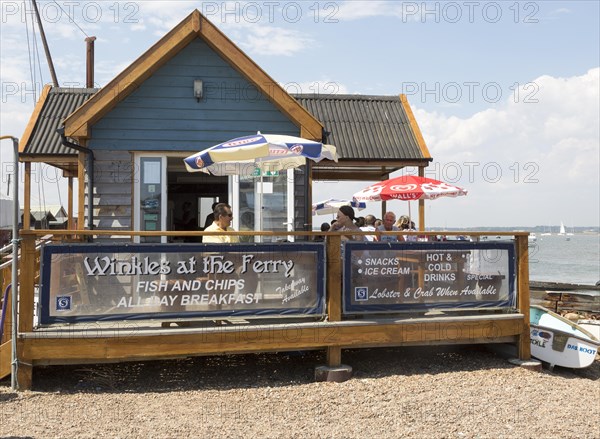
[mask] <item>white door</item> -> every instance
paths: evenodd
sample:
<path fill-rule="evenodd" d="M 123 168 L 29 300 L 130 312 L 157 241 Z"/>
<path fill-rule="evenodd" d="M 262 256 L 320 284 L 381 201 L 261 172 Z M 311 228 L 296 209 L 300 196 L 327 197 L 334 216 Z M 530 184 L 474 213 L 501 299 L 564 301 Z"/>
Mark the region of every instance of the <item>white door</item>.
<path fill-rule="evenodd" d="M 134 207 L 133 211 L 134 219 L 134 230 L 139 231 L 159 231 L 166 230 L 167 218 L 167 210 L 166 157 L 162 154 L 150 154 L 144 153 L 135 155 L 135 166 L 137 178 L 134 177 Z M 134 242 L 166 242 L 166 237 L 160 237 L 137 237 Z"/>
<path fill-rule="evenodd" d="M 257 172 L 251 176 L 234 176 L 233 181 L 233 190 L 232 205 L 234 213 L 234 229 L 241 231 L 292 231 L 294 222 L 294 176 L 293 169 L 277 172 L 264 172 L 262 176 Z M 256 237 L 247 239 L 245 241 L 268 242 L 282 239 L 282 237 L 273 238 L 267 237 Z M 288 236 L 288 240 L 292 241 L 294 237 Z"/>

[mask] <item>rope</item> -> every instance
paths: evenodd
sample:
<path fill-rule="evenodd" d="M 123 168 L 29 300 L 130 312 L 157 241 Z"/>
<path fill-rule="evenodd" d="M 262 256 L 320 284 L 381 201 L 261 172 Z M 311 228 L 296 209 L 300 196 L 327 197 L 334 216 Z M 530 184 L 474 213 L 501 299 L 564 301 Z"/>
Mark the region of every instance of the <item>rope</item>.
<path fill-rule="evenodd" d="M 89 38 L 89 35 L 75 22 L 74 18 L 69 15 L 67 11 L 66 11 L 54 0 L 54 3 L 68 16 L 70 21 L 87 37 Z"/>
<path fill-rule="evenodd" d="M 36 83 L 35 82 L 33 75 L 34 75 L 34 69 L 32 64 L 31 55 L 32 51 L 31 49 L 31 45 L 29 37 L 29 28 L 27 20 L 25 19 L 26 30 L 26 34 L 28 49 L 28 59 L 29 65 L 32 84 Z M 23 0 L 23 7 L 26 13 L 27 9 L 25 0 Z"/>
<path fill-rule="evenodd" d="M 37 64 L 39 73 L 40 83 L 43 84 L 43 78 L 41 66 L 41 62 L 39 52 L 39 48 L 36 35 L 35 26 L 33 22 L 33 16 L 32 19 L 32 28 L 33 46 L 35 51 L 34 56 L 34 65 L 37 57 Z M 38 89 L 37 84 L 35 81 L 32 85 L 34 92 L 34 102 L 37 101 L 38 97 L 37 91 Z"/>

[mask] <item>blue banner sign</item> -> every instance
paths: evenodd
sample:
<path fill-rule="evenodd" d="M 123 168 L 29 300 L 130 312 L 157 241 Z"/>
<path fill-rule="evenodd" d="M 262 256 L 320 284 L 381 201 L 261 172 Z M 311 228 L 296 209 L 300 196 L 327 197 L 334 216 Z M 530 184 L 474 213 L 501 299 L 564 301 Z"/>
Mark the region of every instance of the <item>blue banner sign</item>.
<path fill-rule="evenodd" d="M 324 243 L 263 243 L 257 244 L 186 244 L 182 245 L 146 244 L 68 244 L 46 245 L 42 250 L 42 275 L 40 323 L 45 324 L 65 322 L 137 319 L 230 316 L 289 316 L 320 315 L 324 313 L 325 259 Z"/>
<path fill-rule="evenodd" d="M 383 313 L 398 310 L 412 311 L 440 308 L 512 307 L 515 303 L 515 261 L 514 244 L 509 242 L 479 243 L 449 242 L 423 243 L 404 242 L 400 243 L 351 242 L 343 244 L 343 310 L 347 315 L 373 312 Z"/>

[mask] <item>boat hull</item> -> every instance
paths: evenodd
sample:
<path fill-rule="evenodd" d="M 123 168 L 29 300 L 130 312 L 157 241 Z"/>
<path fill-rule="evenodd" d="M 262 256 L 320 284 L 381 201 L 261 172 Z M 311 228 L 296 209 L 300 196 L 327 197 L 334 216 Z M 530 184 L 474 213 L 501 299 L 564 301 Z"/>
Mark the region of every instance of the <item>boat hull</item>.
<path fill-rule="evenodd" d="M 577 324 L 589 332 L 593 335 L 598 339 L 600 339 L 600 321 L 598 320 L 586 319 L 582 320 L 578 320 Z"/>
<path fill-rule="evenodd" d="M 584 368 L 589 366 L 594 362 L 600 346 L 600 341 L 583 328 L 542 307 L 532 305 L 530 317 L 530 327 L 531 355 L 536 358 L 549 364 L 551 368 L 558 366 L 572 368 Z"/>

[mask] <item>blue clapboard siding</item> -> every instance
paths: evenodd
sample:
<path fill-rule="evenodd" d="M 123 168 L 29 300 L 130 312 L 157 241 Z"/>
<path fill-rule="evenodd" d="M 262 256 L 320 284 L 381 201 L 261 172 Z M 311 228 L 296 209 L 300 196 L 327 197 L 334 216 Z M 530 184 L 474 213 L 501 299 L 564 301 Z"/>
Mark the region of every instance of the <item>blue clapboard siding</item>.
<path fill-rule="evenodd" d="M 163 66 L 92 127 L 92 135 L 88 145 L 93 150 L 138 151 L 162 151 L 167 150 L 198 151 L 229 139 L 258 132 L 299 135 L 299 129 L 263 95 L 205 43 L 197 38 Z M 204 97 L 199 103 L 193 96 L 193 79 L 202 79 L 204 83 Z"/>
<path fill-rule="evenodd" d="M 100 150 L 95 152 L 93 188 L 94 228 L 100 230 L 130 230 L 132 225 L 131 205 L 133 195 L 131 181 L 135 173 L 132 164 L 131 153 L 123 151 L 108 151 Z M 87 224 L 89 187 L 89 179 L 86 179 L 85 201 L 86 211 L 86 226 Z M 115 239 L 111 236 L 110 240 Z"/>

